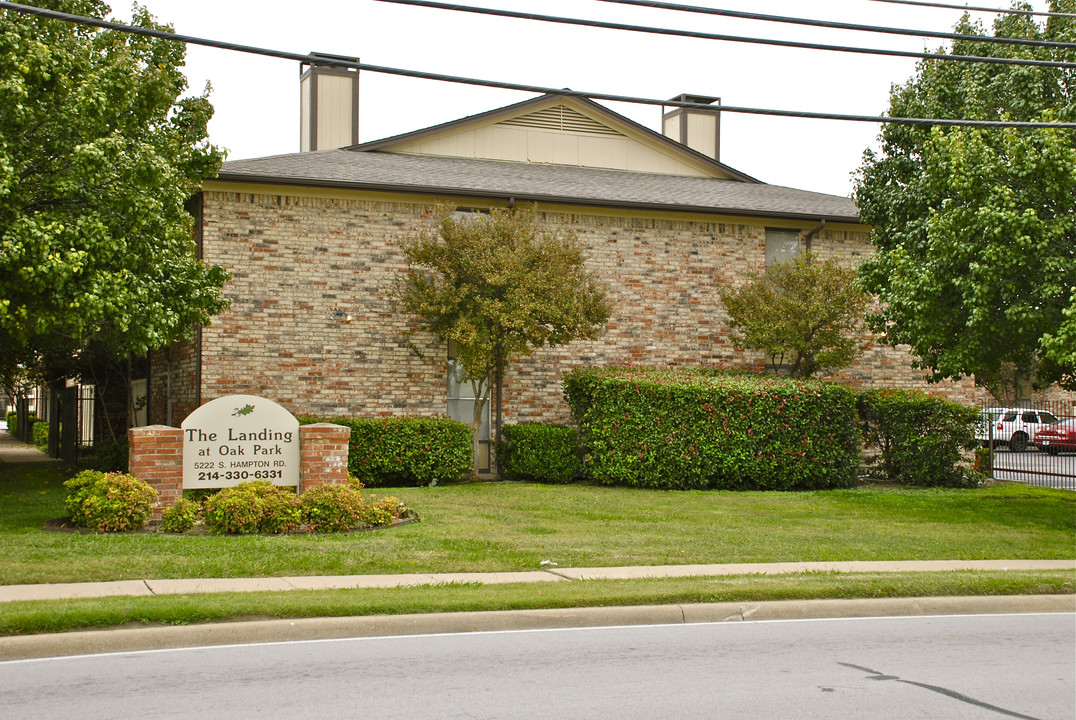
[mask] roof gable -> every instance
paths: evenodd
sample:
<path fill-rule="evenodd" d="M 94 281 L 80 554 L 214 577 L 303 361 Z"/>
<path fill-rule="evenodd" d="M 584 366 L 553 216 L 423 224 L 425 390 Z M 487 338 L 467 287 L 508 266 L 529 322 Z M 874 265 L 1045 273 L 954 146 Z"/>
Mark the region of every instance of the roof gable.
<path fill-rule="evenodd" d="M 609 169 L 691 177 L 715 178 L 757 182 L 752 178 L 584 98 L 569 96 L 547 95 L 539 98 L 441 125 L 353 147 L 352 151 L 368 151 Z"/>

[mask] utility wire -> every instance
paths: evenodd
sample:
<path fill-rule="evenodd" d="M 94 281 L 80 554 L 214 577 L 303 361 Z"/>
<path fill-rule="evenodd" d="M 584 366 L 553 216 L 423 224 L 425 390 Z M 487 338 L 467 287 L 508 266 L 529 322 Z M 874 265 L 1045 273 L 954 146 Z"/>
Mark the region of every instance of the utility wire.
<path fill-rule="evenodd" d="M 1076 18 L 1076 14 L 1070 13 L 1042 12 L 1013 9 L 1004 9 L 992 7 L 981 7 L 935 2 L 930 2 L 923 0 L 873 0 L 871 1 L 917 6 L 954 9 L 1004 14 L 1014 14 L 1034 16 Z"/>
<path fill-rule="evenodd" d="M 288 60 L 310 65 L 345 68 L 377 73 L 539 94 L 657 106 L 715 110 L 714 105 L 674 100 L 666 100 L 529 85 L 373 65 L 337 57 L 314 54 L 302 54 L 203 38 L 54 11 L 0 0 L 0 9 L 125 33 L 177 42 Z M 1014 128 L 1076 129 L 1076 123 L 980 120 L 875 116 L 744 107 L 720 105 L 721 112 L 784 117 L 909 125 Z"/>
<path fill-rule="evenodd" d="M 884 55 L 892 57 L 912 57 L 934 60 L 955 60 L 967 62 L 990 62 L 996 65 L 1027 65 L 1048 68 L 1076 68 L 1076 62 L 1066 62 L 1058 60 L 1037 60 L 1009 57 L 990 57 L 975 55 L 947 55 L 943 53 L 923 53 L 899 50 L 879 50 L 875 48 L 802 42 L 791 40 L 772 40 L 761 38 L 747 38 L 694 30 L 678 30 L 620 23 L 607 23 L 603 20 L 588 20 L 579 18 L 516 12 L 512 10 L 500 10 L 429 0 L 375 0 L 400 5 L 411 5 L 417 8 L 427 8 L 500 17 L 510 17 L 547 23 L 639 32 L 684 38 L 694 38 L 785 47 L 801 47 L 807 50 L 819 50 L 868 55 Z"/>
<path fill-rule="evenodd" d="M 1051 61 L 1017 58 L 957 55 L 951 54 L 867 48 L 737 36 L 708 33 L 698 31 L 680 30 L 546 15 L 438 2 L 431 0 L 375 0 L 379 2 L 537 21 L 671 36 L 686 37 L 733 42 L 874 55 L 955 61 L 1076 69 L 1076 62 Z"/>
<path fill-rule="evenodd" d="M 772 15 L 681 4 L 654 0 L 597 0 L 606 3 L 677 11 L 726 17 L 836 29 L 918 37 L 926 37 L 949 40 L 967 40 L 981 42 L 1059 48 L 1076 48 L 1076 43 L 1004 37 L 972 35 L 928 30 L 921 30 L 823 20 Z"/>

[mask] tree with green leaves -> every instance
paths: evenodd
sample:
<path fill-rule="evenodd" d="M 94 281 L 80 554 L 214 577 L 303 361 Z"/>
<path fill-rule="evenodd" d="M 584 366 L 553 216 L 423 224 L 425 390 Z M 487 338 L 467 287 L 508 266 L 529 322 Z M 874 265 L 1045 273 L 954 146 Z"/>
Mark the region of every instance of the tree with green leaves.
<path fill-rule="evenodd" d="M 602 331 L 611 311 L 599 279 L 585 267 L 584 245 L 572 231 L 555 232 L 538 226 L 536 207 L 492 210 L 488 213 L 456 214 L 450 206 L 438 208 L 436 231 L 425 232 L 401 245 L 409 267 L 394 287 L 393 299 L 398 309 L 417 317 L 418 327 L 456 345 L 456 360 L 464 380 L 469 381 L 474 392 L 473 441 L 476 473 L 478 468 L 479 433 L 484 410 L 494 387 L 497 391 L 497 433 L 499 439 L 503 378 L 510 363 L 538 348 L 560 346 L 577 339 L 594 339 Z"/>
<path fill-rule="evenodd" d="M 0 348 L 0 375 L 6 382 L 25 374 L 44 383 L 82 375 L 91 360 L 119 360 L 190 337 L 194 329 L 227 306 L 220 293 L 229 273 L 219 267 L 205 265 L 198 257 L 186 203 L 219 168 L 224 154 L 208 142 L 206 125 L 213 112 L 206 93 L 185 98 L 184 45 L 0 9 Z M 98 0 L 55 0 L 38 5 L 74 14 L 104 19 L 110 8 Z M 165 30 L 143 9 L 135 7 L 134 25 Z"/>
<path fill-rule="evenodd" d="M 835 259 L 820 261 L 808 253 L 770 267 L 765 275 L 748 274 L 745 284 L 720 290 L 719 296 L 728 313 L 734 347 L 763 351 L 776 371 L 784 366 L 793 377 L 807 378 L 824 371 L 836 371 L 852 363 L 863 350 L 862 328 L 869 297 L 860 287 L 855 268 L 841 266 Z"/>
<path fill-rule="evenodd" d="M 906 343 L 935 381 L 970 376 L 1002 400 L 1012 391 L 1013 378 L 1033 374 L 1041 384 L 1057 381 L 1076 387 L 1076 210 L 1076 129 L 1050 129 L 911 126 L 888 124 L 880 135 L 880 152 L 867 151 L 856 181 L 855 196 L 862 220 L 876 227 L 871 238 L 878 252 L 860 267 L 866 288 L 880 298 L 880 310 L 870 318 L 872 327 L 894 346 Z M 895 116 L 1027 121 L 1076 122 L 1076 73 L 1072 68 L 955 62 L 938 59 L 921 61 L 915 78 L 892 90 L 889 114 Z M 1076 43 L 1076 18 L 1054 16 L 1043 27 L 1026 15 L 1004 15 L 994 23 L 993 36 Z M 976 40 L 956 40 L 951 53 L 1076 62 L 1076 51 L 1069 47 L 999 44 Z M 957 33 L 984 36 L 983 29 L 965 19 L 956 27 Z M 1072 13 L 1076 8 L 1072 0 L 1053 0 L 1051 10 Z M 1014 9 L 1032 9 L 1025 3 L 1015 3 Z"/>

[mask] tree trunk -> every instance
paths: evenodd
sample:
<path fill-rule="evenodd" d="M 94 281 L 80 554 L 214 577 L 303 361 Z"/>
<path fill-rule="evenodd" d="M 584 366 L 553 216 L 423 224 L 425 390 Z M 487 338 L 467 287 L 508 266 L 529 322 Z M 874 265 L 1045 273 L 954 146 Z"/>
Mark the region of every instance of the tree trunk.
<path fill-rule="evenodd" d="M 475 478 L 480 474 L 480 458 L 479 454 L 482 419 L 483 411 L 489 399 L 490 385 L 488 381 L 472 381 L 472 387 L 475 397 L 473 409 L 472 437 L 473 471 Z"/>
<path fill-rule="evenodd" d="M 502 415 L 503 411 L 503 367 L 504 367 L 502 346 L 498 343 L 495 350 L 496 354 L 494 366 L 495 380 L 496 404 L 495 431 L 492 447 L 491 463 L 492 469 L 498 478 L 502 477 L 498 459 L 498 455 L 502 437 L 501 433 L 503 421 Z"/>

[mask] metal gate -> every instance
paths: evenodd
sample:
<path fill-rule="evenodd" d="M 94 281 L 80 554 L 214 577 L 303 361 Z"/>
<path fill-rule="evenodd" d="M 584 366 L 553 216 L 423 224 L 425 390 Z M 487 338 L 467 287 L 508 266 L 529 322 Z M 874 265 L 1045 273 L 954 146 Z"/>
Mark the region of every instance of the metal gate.
<path fill-rule="evenodd" d="M 1037 486 L 1076 490 L 1076 410 L 1072 403 L 1041 403 L 1026 407 L 982 407 L 983 420 L 977 437 L 989 449 L 991 473 L 995 479 L 1015 481 Z M 1060 435 L 1052 431 L 1059 427 L 1067 431 Z"/>

